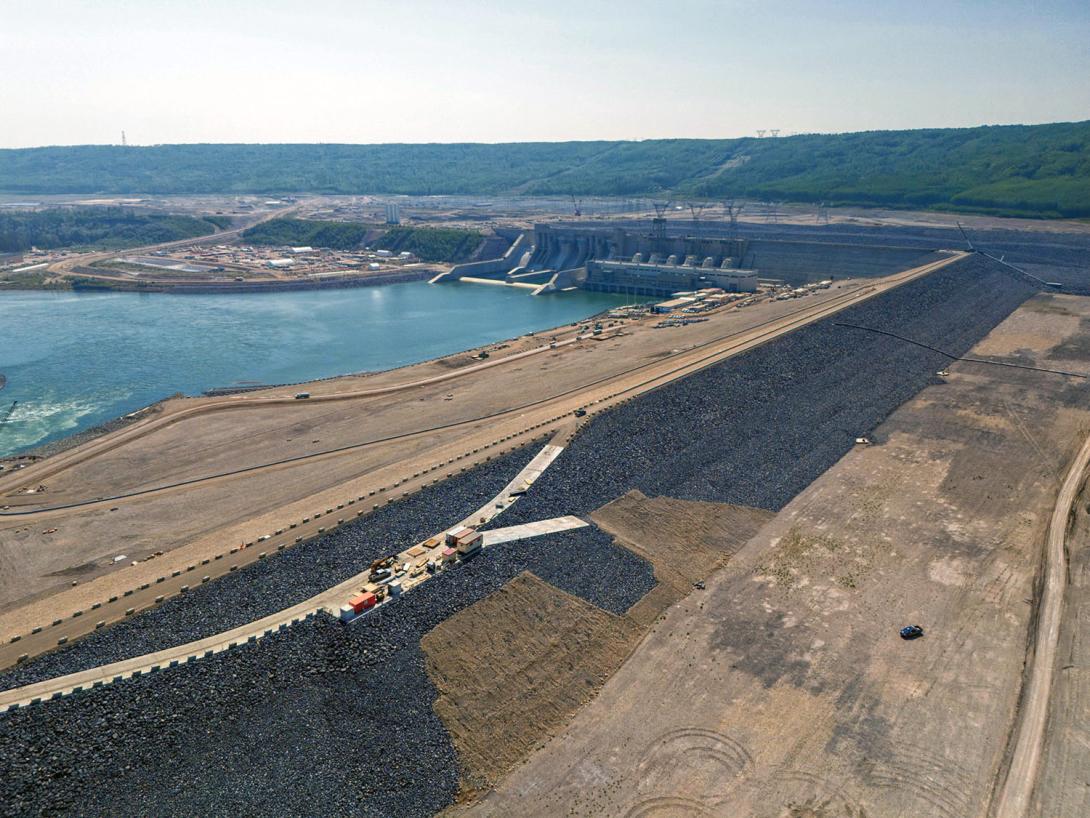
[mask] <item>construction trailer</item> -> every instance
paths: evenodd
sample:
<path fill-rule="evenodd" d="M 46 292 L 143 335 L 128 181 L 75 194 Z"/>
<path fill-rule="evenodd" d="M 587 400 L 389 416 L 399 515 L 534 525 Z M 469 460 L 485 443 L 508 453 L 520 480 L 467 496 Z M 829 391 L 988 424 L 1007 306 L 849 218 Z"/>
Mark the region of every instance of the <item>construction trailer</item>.
<path fill-rule="evenodd" d="M 472 527 L 463 526 L 446 533 L 446 545 L 457 553 L 458 559 L 466 560 L 476 555 L 480 551 L 483 544 L 483 534 Z"/>

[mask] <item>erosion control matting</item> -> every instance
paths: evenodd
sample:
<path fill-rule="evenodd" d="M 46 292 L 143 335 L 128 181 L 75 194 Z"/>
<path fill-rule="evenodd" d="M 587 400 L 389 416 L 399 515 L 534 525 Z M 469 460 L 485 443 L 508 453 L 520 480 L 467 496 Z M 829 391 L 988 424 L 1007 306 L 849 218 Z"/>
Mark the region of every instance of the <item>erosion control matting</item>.
<path fill-rule="evenodd" d="M 623 661 L 644 631 L 626 617 L 613 615 L 556 588 L 529 573 L 522 573 L 492 594 L 445 621 L 425 636 L 421 644 L 426 657 L 428 673 L 439 694 L 434 708 L 451 734 L 462 767 L 465 787 L 470 791 L 486 788 L 548 736 L 566 724 L 572 713 L 588 700 Z"/>

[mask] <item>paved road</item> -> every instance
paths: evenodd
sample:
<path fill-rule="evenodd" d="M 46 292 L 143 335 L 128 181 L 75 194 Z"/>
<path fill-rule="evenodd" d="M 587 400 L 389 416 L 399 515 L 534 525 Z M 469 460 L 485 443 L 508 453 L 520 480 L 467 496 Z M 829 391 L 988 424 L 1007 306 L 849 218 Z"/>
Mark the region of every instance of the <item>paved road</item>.
<path fill-rule="evenodd" d="M 485 547 L 539 536 L 546 534 L 573 530 L 590 525 L 580 518 L 572 516 L 563 516 L 555 518 L 490 530 L 483 532 L 483 543 Z"/>
<path fill-rule="evenodd" d="M 1090 438 L 1088 438 L 1068 470 L 1056 502 L 1048 531 L 1045 556 L 1045 580 L 1038 604 L 1037 623 L 1030 669 L 1023 692 L 1017 727 L 1017 737 L 1006 778 L 993 809 L 994 818 L 1021 818 L 1028 815 L 1030 801 L 1038 776 L 1048 714 L 1067 576 L 1065 541 L 1072 507 L 1085 480 L 1090 460 Z"/>

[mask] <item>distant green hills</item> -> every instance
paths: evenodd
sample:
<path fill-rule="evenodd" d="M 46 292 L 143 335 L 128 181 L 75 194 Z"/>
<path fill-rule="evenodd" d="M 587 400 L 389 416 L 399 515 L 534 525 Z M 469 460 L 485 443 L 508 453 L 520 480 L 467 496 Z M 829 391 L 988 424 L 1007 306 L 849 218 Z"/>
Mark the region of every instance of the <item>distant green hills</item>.
<path fill-rule="evenodd" d="M 754 139 L 482 144 L 299 145 L 167 145 L 147 147 L 89 146 L 0 150 L 0 191 L 22 194 L 75 193 L 361 193 L 490 195 L 507 193 L 719 198 L 740 197 L 785 201 L 941 209 L 1057 217 L 1090 217 L 1090 121 L 1042 125 L 886 131 Z"/>
<path fill-rule="evenodd" d="M 51 249 L 74 246 L 87 248 L 116 249 L 194 238 L 212 233 L 229 225 L 230 219 L 226 217 L 210 216 L 200 218 L 182 215 L 151 214 L 139 215 L 125 208 L 113 207 L 85 207 L 81 208 L 54 208 L 37 211 L 0 212 L 0 252 L 21 252 L 36 247 L 40 249 Z"/>

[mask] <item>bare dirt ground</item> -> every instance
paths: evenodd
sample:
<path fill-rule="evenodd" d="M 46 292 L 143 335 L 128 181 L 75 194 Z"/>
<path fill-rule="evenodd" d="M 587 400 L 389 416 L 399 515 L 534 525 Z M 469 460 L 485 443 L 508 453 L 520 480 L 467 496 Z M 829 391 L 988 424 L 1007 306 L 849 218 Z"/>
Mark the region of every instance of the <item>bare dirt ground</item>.
<path fill-rule="evenodd" d="M 692 591 L 694 584 L 704 580 L 726 563 L 774 514 L 764 510 L 719 503 L 686 501 L 667 497 L 648 498 L 638 491 L 631 492 L 595 511 L 591 516 L 595 523 L 616 537 L 618 542 L 652 563 L 658 585 L 628 612 L 628 616 L 649 627 L 665 609 Z"/>
<path fill-rule="evenodd" d="M 469 792 L 494 785 L 503 773 L 566 723 L 574 711 L 587 702 L 629 653 L 644 630 L 630 620 L 612 614 L 524 572 L 494 593 L 438 625 L 422 641 L 428 673 L 440 694 L 434 707 L 454 740 L 463 769 L 463 788 Z"/>
<path fill-rule="evenodd" d="M 1090 507 L 1085 485 L 1076 509 L 1073 525 L 1067 540 L 1068 546 L 1069 583 L 1065 599 L 1045 743 L 1036 793 L 1028 814 L 1042 818 L 1075 818 L 1090 814 L 1090 637 L 1085 626 L 1090 617 Z"/>
<path fill-rule="evenodd" d="M 595 699 L 555 738 L 470 811 L 480 815 L 583 815 L 922 816 L 985 816 L 1006 754 L 1019 697 L 1041 547 L 1061 476 L 1090 429 L 1086 382 L 1054 375 L 956 362 L 945 382 L 929 387 L 897 411 L 874 435 L 875 445 L 855 449 L 779 513 L 706 586 L 672 607 Z M 1013 360 L 1088 373 L 1090 361 L 1077 342 L 1090 301 L 1068 296 L 1040 296 L 1028 302 L 979 344 L 974 355 L 1001 353 Z M 1076 634 L 1068 618 L 1069 669 L 1061 671 L 1039 814 L 1080 815 L 1085 791 L 1084 740 L 1061 725 L 1085 712 Z M 922 624 L 927 636 L 912 643 L 897 638 L 900 626 Z"/>
<path fill-rule="evenodd" d="M 440 695 L 435 707 L 456 744 L 463 767 L 463 800 L 496 784 L 509 769 L 564 726 L 614 672 L 666 608 L 692 591 L 694 583 L 719 568 L 773 515 L 766 511 L 721 504 L 648 497 L 633 491 L 592 515 L 602 528 L 618 536 L 617 542 L 650 561 L 658 584 L 623 616 L 612 615 L 525 572 L 495 593 L 440 624 L 422 640 L 429 673 Z"/>
<path fill-rule="evenodd" d="M 668 360 L 669 355 L 871 285 L 845 282 L 822 294 L 798 301 L 772 302 L 717 315 L 706 323 L 668 329 L 651 329 L 652 319 L 626 326 L 619 337 L 581 341 L 448 381 L 425 384 L 400 393 L 327 402 L 290 400 L 300 388 L 317 397 L 409 383 L 462 369 L 459 356 L 375 375 L 350 377 L 228 398 L 243 405 L 255 397 L 288 399 L 276 406 L 251 406 L 184 418 L 142 434 L 138 423 L 61 453 L 0 481 L 0 504 L 16 508 L 37 508 L 156 487 L 294 456 L 412 432 L 481 416 L 583 387 L 642 364 Z M 450 456 L 472 449 L 556 414 L 556 407 L 521 412 L 365 448 L 119 501 L 39 515 L 32 519 L 0 519 L 0 607 L 0 632 L 19 633 L 52 620 L 54 611 L 71 612 L 148 580 L 165 570 L 199 560 L 341 502 Z M 170 400 L 146 423 L 159 425 L 163 418 L 219 399 Z M 551 332 L 514 342 L 494 358 L 541 346 Z M 158 561 L 127 568 L 129 561 L 155 551 L 167 552 Z M 21 489 L 42 484 L 47 491 L 28 495 Z M 123 554 L 129 559 L 113 566 L 112 559 Z M 576 395 L 567 411 L 580 404 Z"/>

